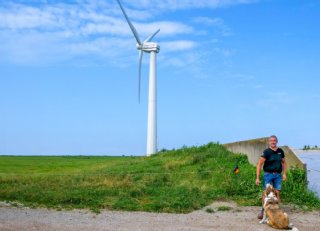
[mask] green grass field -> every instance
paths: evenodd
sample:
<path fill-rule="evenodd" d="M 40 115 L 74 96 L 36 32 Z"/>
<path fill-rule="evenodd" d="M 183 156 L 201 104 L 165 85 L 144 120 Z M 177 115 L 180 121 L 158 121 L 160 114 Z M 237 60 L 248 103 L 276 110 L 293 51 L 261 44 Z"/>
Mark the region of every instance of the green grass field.
<path fill-rule="evenodd" d="M 151 157 L 73 157 L 69 156 L 59 157 L 32 157 L 0 156 L 0 201 L 19 202 L 32 207 L 49 207 L 59 209 L 88 208 L 96 212 L 102 209 L 137 211 L 177 212 L 183 213 L 204 207 L 215 200 L 233 200 L 242 205 L 260 205 L 262 188 L 254 185 L 255 179 L 255 167 L 248 163 L 246 156 L 231 153 L 219 144 L 212 143 L 199 147 L 185 147 L 181 149 L 162 152 Z M 291 203 L 311 209 L 320 207 L 320 200 L 311 192 L 306 189 L 304 180 L 305 172 L 298 170 L 291 170 L 288 174 L 288 180 L 283 186 L 282 198 L 284 203 Z M 240 168 L 240 172 L 238 176 L 233 173 L 233 169 L 237 162 Z"/>

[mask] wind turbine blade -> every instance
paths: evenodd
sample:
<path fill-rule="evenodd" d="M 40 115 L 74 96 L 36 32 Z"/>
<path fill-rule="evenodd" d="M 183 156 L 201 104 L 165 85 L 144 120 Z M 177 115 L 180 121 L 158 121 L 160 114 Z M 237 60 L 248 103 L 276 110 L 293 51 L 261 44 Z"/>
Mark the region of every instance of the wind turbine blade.
<path fill-rule="evenodd" d="M 138 101 L 140 104 L 140 100 L 141 84 L 141 69 L 142 65 L 143 51 L 141 50 L 139 50 L 139 64 L 138 79 Z"/>
<path fill-rule="evenodd" d="M 159 33 L 160 29 L 158 29 L 158 30 L 147 38 L 144 42 L 145 43 L 146 42 L 150 42 L 155 36 L 155 35 Z"/>
<path fill-rule="evenodd" d="M 138 44 L 141 45 L 143 44 L 141 42 L 139 36 L 135 28 L 131 22 L 124 9 L 120 1 L 121 0 L 117 0 L 118 3 L 128 23 L 130 28 L 134 35 Z"/>

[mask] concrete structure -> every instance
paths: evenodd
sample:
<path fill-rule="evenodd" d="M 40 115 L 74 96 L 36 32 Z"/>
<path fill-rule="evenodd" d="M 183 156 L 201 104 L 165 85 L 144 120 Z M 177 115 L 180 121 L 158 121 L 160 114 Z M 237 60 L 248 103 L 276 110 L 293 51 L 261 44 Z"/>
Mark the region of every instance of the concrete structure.
<path fill-rule="evenodd" d="M 248 159 L 251 164 L 256 165 L 259 159 L 262 152 L 267 148 L 268 148 L 268 137 L 263 137 L 265 138 L 261 138 L 249 140 L 230 143 L 224 144 L 225 147 L 230 151 L 236 153 L 240 153 L 244 154 L 248 156 Z M 288 167 L 288 169 L 293 167 L 297 167 L 297 168 L 306 170 L 306 165 L 298 156 L 293 149 L 287 146 L 279 146 L 284 150 Z"/>

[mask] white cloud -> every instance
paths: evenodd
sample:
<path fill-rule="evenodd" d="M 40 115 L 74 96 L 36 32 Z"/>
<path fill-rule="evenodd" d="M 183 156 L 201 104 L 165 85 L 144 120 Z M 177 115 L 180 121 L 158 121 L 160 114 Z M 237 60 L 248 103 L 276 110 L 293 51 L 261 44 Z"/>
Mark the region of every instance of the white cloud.
<path fill-rule="evenodd" d="M 227 77 L 231 83 L 230 86 L 233 88 L 238 88 L 255 89 L 255 90 L 263 88 L 263 87 L 255 77 L 255 76 L 249 74 L 245 74 L 235 73 L 237 74 L 232 74 Z"/>
<path fill-rule="evenodd" d="M 180 9 L 197 8 L 215 8 L 226 7 L 234 5 L 243 4 L 247 4 L 256 2 L 259 0 L 124 0 L 121 1 L 129 4 L 134 7 L 145 8 L 163 10 L 176 10 Z"/>
<path fill-rule="evenodd" d="M 178 41 L 173 41 L 163 42 L 161 43 L 161 47 L 165 52 L 180 51 L 189 50 L 195 47 L 196 45 L 197 44 L 193 41 L 185 40 L 176 40 Z"/>
<path fill-rule="evenodd" d="M 223 20 L 219 18 L 212 18 L 200 16 L 195 18 L 194 17 L 194 22 L 203 24 L 208 25 L 219 25 L 223 24 Z"/>
<path fill-rule="evenodd" d="M 47 31 L 58 30 L 69 30 L 74 32 L 74 34 L 82 33 L 86 35 L 101 33 L 105 34 L 122 35 L 131 35 L 129 28 L 125 21 L 124 17 L 120 14 L 115 16 L 112 9 L 101 11 L 95 7 L 86 8 L 87 4 L 81 5 L 63 4 L 39 6 L 38 7 L 19 4 L 7 4 L 9 5 L 0 6 L 0 29 L 18 30 L 35 29 Z M 193 32 L 192 27 L 180 22 L 166 21 L 142 22 L 133 22 L 134 24 L 142 35 L 150 34 L 160 27 L 162 36 L 173 35 L 184 33 L 189 33 Z M 144 11 L 138 11 L 130 10 L 130 18 L 135 19 L 134 15 L 139 15 L 142 19 L 141 15 L 146 14 Z M 119 14 L 120 9 L 117 9 Z"/>
<path fill-rule="evenodd" d="M 215 47 L 217 48 L 213 48 L 213 52 L 214 51 L 222 55 L 223 57 L 228 58 L 234 55 L 235 53 L 236 52 L 230 49 L 224 48 Z"/>
<path fill-rule="evenodd" d="M 50 62 L 56 59 L 59 61 L 74 57 L 78 55 L 92 54 L 101 57 L 119 57 L 119 55 L 124 55 L 125 51 L 135 50 L 135 43 L 130 30 L 117 5 L 104 5 L 106 10 L 100 11 L 101 5 L 84 2 L 80 4 L 67 4 L 59 3 L 29 5 L 16 3 L 0 4 L 0 50 L 2 54 L 1 60 L 7 59 L 12 62 L 30 64 Z M 175 36 L 179 34 L 187 34 L 193 32 L 193 27 L 180 22 L 168 21 L 162 21 L 144 22 L 140 21 L 134 23 L 141 36 L 142 40 L 157 29 L 162 28 L 158 38 L 165 38 L 169 36 Z M 136 15 L 136 20 L 151 16 L 143 11 L 127 10 L 132 15 Z"/>
<path fill-rule="evenodd" d="M 161 33 L 158 35 L 162 37 L 167 36 L 172 36 L 182 34 L 187 34 L 192 32 L 193 28 L 189 26 L 182 23 L 177 22 L 163 21 L 157 21 L 159 22 L 143 23 L 134 23 L 137 30 L 140 35 L 142 40 L 149 35 L 153 33 L 156 29 L 161 28 Z M 80 28 L 80 32 L 86 35 L 97 34 L 107 34 L 127 36 L 132 36 L 132 33 L 129 28 L 124 19 L 115 19 L 113 18 L 108 21 L 103 22 L 99 23 L 89 23 Z"/>
<path fill-rule="evenodd" d="M 234 74 L 229 75 L 229 78 L 238 82 L 244 82 L 246 83 L 250 81 L 252 81 L 256 78 L 253 75 L 247 74 L 236 73 Z"/>
<path fill-rule="evenodd" d="M 2 12 L 0 15 L 0 28 L 5 28 L 17 30 L 18 29 L 29 29 L 36 28 L 49 27 L 51 28 L 57 26 L 58 23 L 54 16 L 54 14 L 47 12 L 43 12 L 39 9 L 32 7 L 25 7 L 20 5 L 16 5 L 10 12 Z"/>
<path fill-rule="evenodd" d="M 32 0 L 0 1 L 0 51 L 2 55 L 0 59 L 21 63 L 41 63 L 59 61 L 83 55 L 96 55 L 101 58 L 122 57 L 126 58 L 129 50 L 135 50 L 132 34 L 118 6 L 115 1 L 83 0 L 64 1 Z M 139 33 L 142 40 L 159 28 L 161 29 L 155 40 L 164 40 L 160 47 L 166 52 L 179 52 L 178 56 L 193 49 L 199 45 L 190 39 L 184 39 L 184 35 L 201 36 L 201 31 L 191 25 L 195 23 L 201 23 L 218 28 L 222 36 L 227 35 L 229 30 L 222 19 L 198 17 L 192 22 L 157 20 L 158 16 L 163 12 L 169 9 L 180 9 L 206 7 L 213 8 L 255 2 L 251 0 L 211 0 L 207 1 L 175 0 L 122 0 L 128 13 Z M 232 56 L 228 49 L 215 51 L 227 56 Z M 171 63 L 178 63 L 177 60 Z"/>
<path fill-rule="evenodd" d="M 215 27 L 219 29 L 222 36 L 229 36 L 232 34 L 230 28 L 225 24 L 223 19 L 219 18 L 212 18 L 200 16 L 195 18 L 192 20 L 196 23 L 211 27 Z"/>
<path fill-rule="evenodd" d="M 166 36 L 182 34 L 188 34 L 193 32 L 193 28 L 192 27 L 182 23 L 177 22 L 163 21 L 158 21 L 160 22 L 144 23 L 137 23 L 136 26 L 139 32 L 143 34 L 148 34 L 148 35 L 154 32 L 156 32 L 154 31 L 160 27 L 161 31 L 160 35 Z"/>
<path fill-rule="evenodd" d="M 285 105 L 289 105 L 293 103 L 293 97 L 286 92 L 269 92 L 265 98 L 263 98 L 257 101 L 257 104 L 260 106 L 267 108 L 275 108 L 280 107 Z"/>
<path fill-rule="evenodd" d="M 205 51 L 201 50 L 197 50 L 193 49 L 195 50 L 185 50 L 185 52 L 178 52 L 173 55 L 172 54 L 168 55 L 167 54 L 159 56 L 159 61 L 160 67 L 162 66 L 167 67 L 169 66 L 178 67 L 178 68 L 171 69 L 176 73 L 177 76 L 185 76 L 185 72 L 189 74 L 195 78 L 199 79 L 203 79 L 208 78 L 208 73 L 206 68 L 203 68 L 203 61 L 208 55 L 209 54 Z"/>

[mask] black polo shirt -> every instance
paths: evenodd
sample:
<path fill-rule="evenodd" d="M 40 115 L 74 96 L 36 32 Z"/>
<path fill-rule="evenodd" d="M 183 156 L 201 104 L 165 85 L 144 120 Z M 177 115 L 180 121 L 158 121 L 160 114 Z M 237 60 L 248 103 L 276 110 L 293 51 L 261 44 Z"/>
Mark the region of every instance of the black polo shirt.
<path fill-rule="evenodd" d="M 275 151 L 270 148 L 269 148 L 265 150 L 264 151 L 261 156 L 262 157 L 266 159 L 263 167 L 264 172 L 274 172 L 281 173 L 282 171 L 282 159 L 285 158 L 284 151 L 280 148 L 279 148 Z"/>

